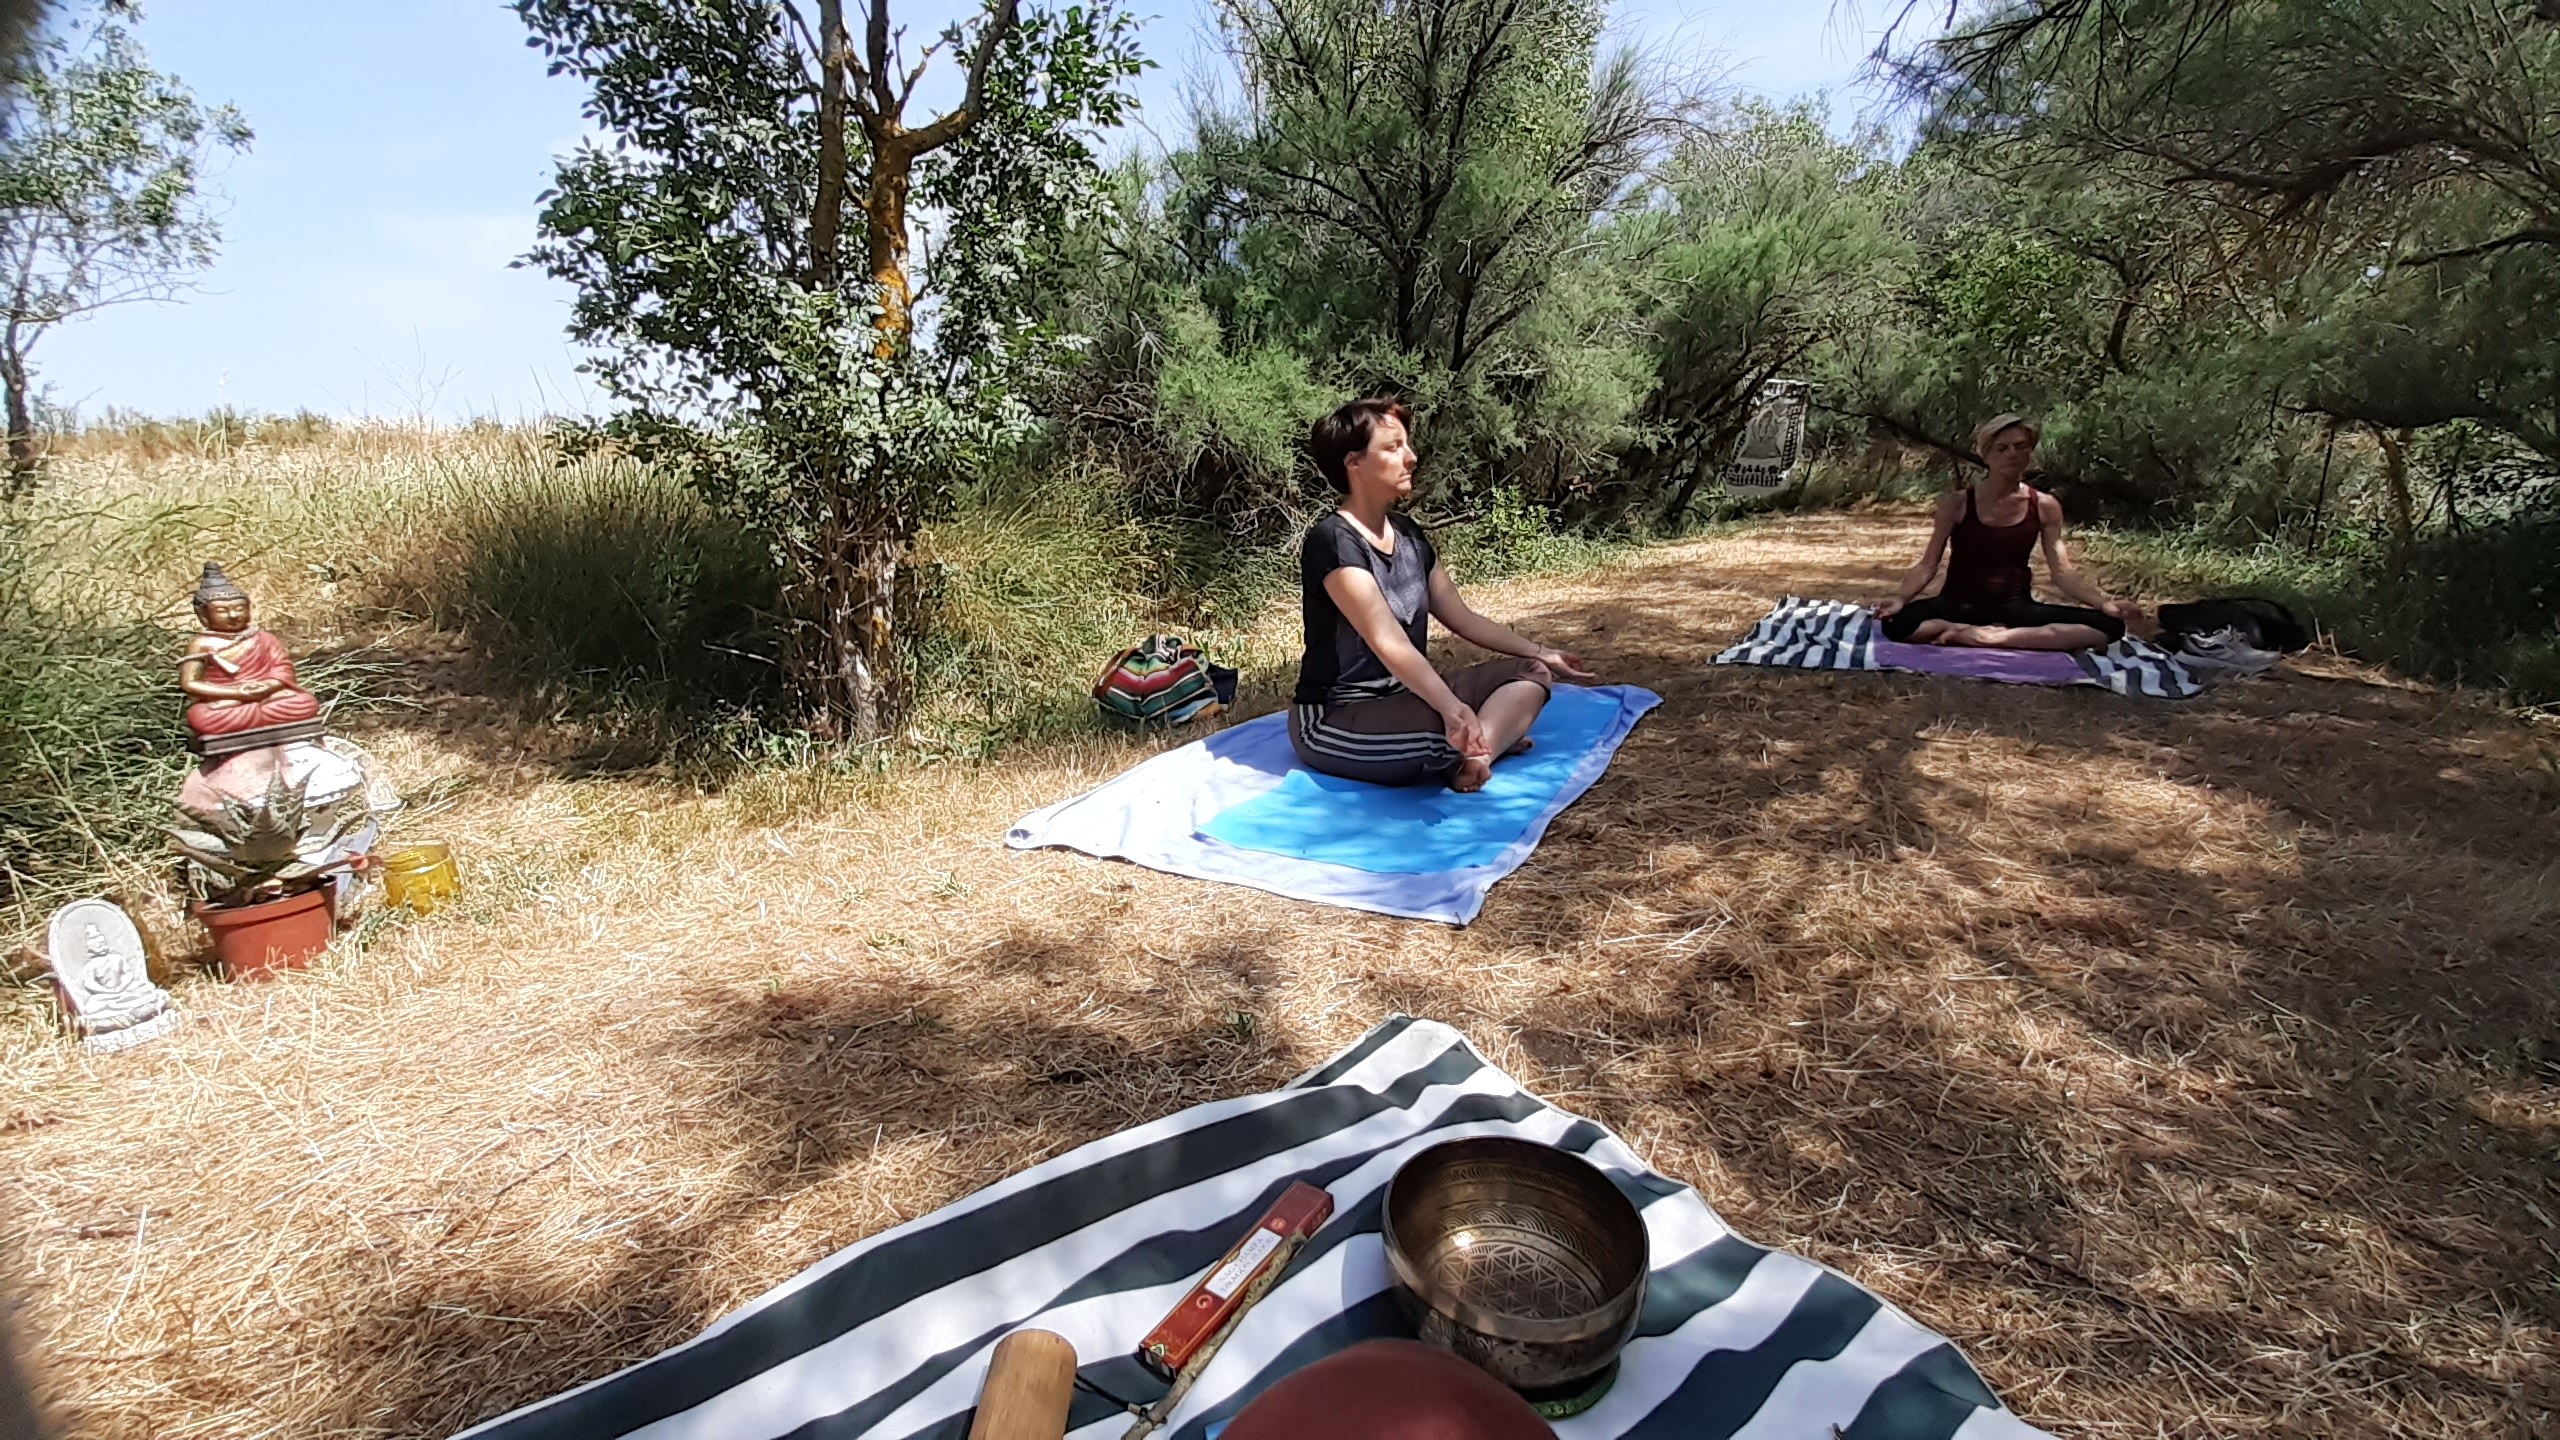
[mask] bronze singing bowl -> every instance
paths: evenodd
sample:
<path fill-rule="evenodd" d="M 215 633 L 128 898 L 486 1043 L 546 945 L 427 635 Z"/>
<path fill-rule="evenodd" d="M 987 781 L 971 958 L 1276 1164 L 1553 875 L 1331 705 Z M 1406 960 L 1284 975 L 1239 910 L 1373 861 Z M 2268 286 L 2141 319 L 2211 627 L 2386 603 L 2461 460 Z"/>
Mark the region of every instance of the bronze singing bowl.
<path fill-rule="evenodd" d="M 1397 1298 L 1422 1339 L 1456 1352 L 1518 1390 L 1540 1390 L 1581 1380 L 1605 1368 L 1631 1338 L 1642 1310 L 1649 1256 L 1647 1233 L 1637 1209 L 1598 1169 L 1574 1154 L 1533 1142 L 1504 1138 L 1470 1138 L 1436 1145 L 1411 1158 L 1392 1176 L 1384 1201 L 1383 1245 Z"/>

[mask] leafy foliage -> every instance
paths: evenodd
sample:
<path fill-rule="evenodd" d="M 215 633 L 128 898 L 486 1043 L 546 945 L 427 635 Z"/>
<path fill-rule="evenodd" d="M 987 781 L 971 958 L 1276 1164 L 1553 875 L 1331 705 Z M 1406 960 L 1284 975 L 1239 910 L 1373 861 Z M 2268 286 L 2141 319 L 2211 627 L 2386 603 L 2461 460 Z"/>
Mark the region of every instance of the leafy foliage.
<path fill-rule="evenodd" d="M 1843 345 L 1891 320 L 1893 287 L 1911 261 L 1903 220 L 1904 178 L 1877 133 L 1836 140 L 1813 109 L 1737 106 L 1686 139 L 1661 166 L 1650 206 L 1617 224 L 1610 236 L 1609 269 L 1631 289 L 1635 312 L 1644 317 L 1650 372 L 1641 412 L 1646 438 L 1628 453 L 1622 487 L 1634 498 L 1670 491 L 1664 514 L 1675 521 L 1730 453 L 1762 383 L 1804 365 L 1822 347 Z"/>
<path fill-rule="evenodd" d="M 438 494 L 409 498 L 419 511 L 434 509 L 451 549 L 426 571 L 422 608 L 438 621 L 470 636 L 539 691 L 583 702 L 579 709 L 631 708 L 685 722 L 762 707 L 775 687 L 770 615 L 778 584 L 768 548 L 666 475 L 617 456 L 565 461 L 536 450 L 501 466 L 452 466 Z"/>
<path fill-rule="evenodd" d="M 2053 145 L 2111 170 L 2130 163 L 2177 183 L 2209 188 L 2273 221 L 2301 219 L 2327 207 L 2466 197 L 2489 202 L 2464 218 L 2476 249 L 2560 245 L 2560 181 L 2543 161 L 2560 146 L 2560 116 L 2547 101 L 2560 56 L 2560 10 L 2538 0 L 2031 0 L 1976 8 L 1952 33 L 1904 60 L 1904 74 L 1934 103 L 1940 123 L 1965 134 Z"/>
<path fill-rule="evenodd" d="M 1630 53 L 1596 62 L 1601 12 L 1586 0 L 1227 0 L 1219 17 L 1243 74 L 1246 99 L 1240 112 L 1205 116 L 1200 138 L 1202 218 L 1244 251 L 1247 262 L 1320 342 L 1363 352 L 1382 378 L 1410 382 L 1417 366 L 1468 378 L 1497 363 L 1498 347 L 1589 238 L 1590 220 L 1618 198 L 1662 120 Z"/>
<path fill-rule="evenodd" d="M 1603 248 L 1597 221 L 1633 199 L 1636 176 L 1669 128 L 1673 110 L 1632 55 L 1601 52 L 1599 8 L 1587 0 L 1229 0 L 1218 13 L 1243 85 L 1234 105 L 1201 112 L 1191 142 L 1158 167 L 1130 169 L 1115 190 L 1114 219 L 1086 280 L 1053 300 L 1057 313 L 1092 322 L 1096 344 L 1060 404 L 1080 432 L 1135 465 L 1186 510 L 1261 530 L 1322 501 L 1295 451 L 1308 419 L 1352 393 L 1395 391 L 1417 402 L 1430 505 L 1471 514 L 1508 488 L 1552 512 L 1608 469 L 1643 393 L 1643 361 L 1619 288 L 1593 281 Z"/>
<path fill-rule="evenodd" d="M 920 526 L 948 504 L 955 477 L 1030 424 L 1017 383 L 1056 355 L 1057 343 L 1023 308 L 1040 263 L 1087 202 L 1093 168 L 1082 134 L 1118 117 L 1121 83 L 1138 68 L 1127 19 L 1104 6 L 1020 14 L 1012 0 L 995 0 L 934 46 L 970 56 L 964 97 L 931 123 L 909 127 L 904 110 L 932 52 L 908 67 L 882 0 L 874 1 L 858 52 L 835 0 L 820 4 L 817 25 L 776 0 L 519 0 L 518 8 L 553 67 L 590 87 L 589 117 L 612 138 L 562 160 L 532 262 L 579 287 L 572 331 L 606 349 L 590 369 L 627 407 L 607 435 L 685 473 L 706 497 L 771 540 L 784 572 L 783 663 L 808 726 L 819 734 L 868 741 L 889 733 L 909 705 L 910 632 L 922 601 L 906 552 Z M 907 265 L 910 197 L 945 216 L 922 344 Z"/>
<path fill-rule="evenodd" d="M 214 258 L 220 232 L 198 189 L 213 157 L 247 147 L 252 132 L 230 106 L 202 107 L 176 78 L 153 70 L 126 22 L 130 5 L 104 3 L 42 37 L 20 64 L 0 122 L 0 321 L 0 395 L 8 425 L 9 475 L 0 495 L 15 496 L 31 484 L 38 460 L 33 432 L 31 351 L 51 326 L 109 305 L 170 298 Z"/>

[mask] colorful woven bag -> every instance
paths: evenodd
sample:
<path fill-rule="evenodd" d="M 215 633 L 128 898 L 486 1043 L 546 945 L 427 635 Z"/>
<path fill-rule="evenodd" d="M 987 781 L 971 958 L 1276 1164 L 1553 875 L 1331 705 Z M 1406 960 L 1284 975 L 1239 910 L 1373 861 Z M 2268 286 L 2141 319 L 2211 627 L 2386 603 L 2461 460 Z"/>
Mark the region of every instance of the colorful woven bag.
<path fill-rule="evenodd" d="M 1103 671 L 1091 693 L 1107 717 L 1135 724 L 1161 722 L 1174 726 L 1219 714 L 1235 695 L 1235 671 L 1210 664 L 1198 649 L 1176 636 L 1157 634 L 1121 652 Z"/>

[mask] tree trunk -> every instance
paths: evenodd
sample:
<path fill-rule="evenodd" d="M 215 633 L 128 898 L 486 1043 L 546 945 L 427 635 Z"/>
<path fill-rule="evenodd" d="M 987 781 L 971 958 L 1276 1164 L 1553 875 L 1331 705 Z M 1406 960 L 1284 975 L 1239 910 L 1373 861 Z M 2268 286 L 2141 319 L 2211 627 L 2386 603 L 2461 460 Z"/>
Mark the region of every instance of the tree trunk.
<path fill-rule="evenodd" d="M 1693 503 L 1697 492 L 1701 488 L 1709 472 L 1702 462 L 1693 468 L 1689 476 L 1681 485 L 1662 513 L 1660 523 L 1665 529 L 1675 529 L 1685 516 Z"/>
<path fill-rule="evenodd" d="M 908 343 L 911 331 L 912 293 L 907 271 L 908 243 L 906 219 L 914 155 L 902 142 L 876 143 L 878 147 L 864 198 L 868 266 L 880 311 L 881 357 L 891 358 Z"/>
<path fill-rule="evenodd" d="M 15 500 L 31 489 L 38 467 L 39 456 L 32 426 L 24 357 L 13 350 L 0 350 L 0 398 L 5 400 L 8 462 L 6 484 L 0 484 L 0 498 Z"/>
<path fill-rule="evenodd" d="M 820 454 L 807 463 L 822 518 L 786 555 L 784 673 L 807 730 L 822 741 L 865 745 L 887 740 L 906 722 L 913 705 L 912 646 L 922 619 L 922 588 L 908 559 L 916 528 L 911 505 L 876 467 L 883 459 L 829 452 L 830 437 L 811 436 Z M 836 261 L 848 196 L 862 207 L 867 295 L 858 298 L 876 307 L 875 358 L 886 366 L 903 363 L 912 345 L 914 293 L 908 270 L 907 211 L 916 159 L 961 138 L 983 113 L 986 78 L 998 48 L 1018 27 L 1018 0 L 989 0 L 986 22 L 971 59 L 962 103 L 930 124 L 910 130 L 901 116 L 922 64 L 899 81 L 888 0 L 868 0 L 862 54 L 856 55 L 842 0 L 819 0 L 819 148 L 807 284 L 817 290 L 844 288 Z M 858 166 L 847 129 L 858 121 L 865 142 Z"/>
<path fill-rule="evenodd" d="M 2329 423 L 2319 488 L 2310 525 L 2306 553 L 2316 553 L 2320 547 L 2325 518 L 2325 507 L 2329 495 L 2331 472 L 2337 436 L 2337 422 L 2333 418 Z"/>
<path fill-rule="evenodd" d="M 2125 350 L 2130 325 L 2137 311 L 2139 292 L 2129 285 L 2120 292 L 2105 351 L 2105 355 L 2110 367 L 2120 374 L 2130 374 L 2125 357 Z"/>
<path fill-rule="evenodd" d="M 2414 513 L 2408 478 L 2406 449 L 2410 433 L 2377 426 L 2374 430 L 2384 454 L 2389 513 L 2391 561 L 2395 574 L 2404 574 L 2414 543 Z"/>
<path fill-rule="evenodd" d="M 796 578 L 786 599 L 789 623 L 783 657 L 786 676 L 808 732 L 824 741 L 866 745 L 894 736 L 911 713 L 913 695 L 910 642 L 919 589 L 909 559 L 909 539 L 891 517 L 879 514 L 845 515 L 840 505 L 792 569 Z M 850 482 L 837 493 L 851 494 Z"/>
<path fill-rule="evenodd" d="M 1657 524 L 1667 529 L 1675 529 L 1685 517 L 1699 492 L 1719 471 L 1719 458 L 1713 439 L 1716 432 L 1703 425 L 1679 427 L 1669 450 L 1651 450 L 1649 457 L 1659 462 L 1659 475 L 1666 479 L 1671 474 L 1686 471 L 1676 490 L 1661 512 Z"/>

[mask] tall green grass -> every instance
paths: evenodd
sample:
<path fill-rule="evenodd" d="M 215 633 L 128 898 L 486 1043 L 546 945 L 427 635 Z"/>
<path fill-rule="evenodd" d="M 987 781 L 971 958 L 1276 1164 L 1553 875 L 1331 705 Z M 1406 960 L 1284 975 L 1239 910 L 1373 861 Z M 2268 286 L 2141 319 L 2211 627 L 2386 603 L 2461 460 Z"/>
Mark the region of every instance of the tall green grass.
<path fill-rule="evenodd" d="M 1099 721 L 1089 690 L 1103 667 L 1119 650 L 1156 631 L 1180 634 L 1221 662 L 1245 670 L 1248 684 L 1267 687 L 1281 660 L 1262 624 L 1272 599 L 1294 583 L 1294 551 L 1231 541 L 1207 525 L 1141 516 L 1123 478 L 1107 468 L 1067 459 L 997 472 L 965 497 L 954 516 L 927 533 L 923 548 L 934 575 L 931 616 L 919 661 L 919 729 L 932 747 L 979 756 L 1012 744 L 1090 728 Z"/>
<path fill-rule="evenodd" d="M 0 885 L 0 906 L 25 914 L 136 865 L 151 851 L 186 760 L 175 735 L 178 713 L 173 681 L 177 637 L 134 604 L 130 590 L 85 567 L 119 548 L 101 543 L 96 522 L 75 516 L 43 520 L 22 513 L 0 517 Z"/>
<path fill-rule="evenodd" d="M 2350 533 L 2313 555 L 2275 542 L 2241 548 L 2194 534 L 2114 532 L 2093 537 L 2093 550 L 2111 572 L 2152 593 L 2186 596 L 2253 594 L 2279 599 L 2314 620 L 2348 653 L 2426 677 L 2495 691 L 2516 702 L 2534 705 L 2560 704 L 2560 516 L 2519 516 L 2495 526 L 2433 533 L 2417 544 L 2404 567 L 2393 567 L 2377 539 Z"/>
<path fill-rule="evenodd" d="M 441 539 L 414 582 L 427 619 L 470 636 L 529 690 L 548 698 L 696 720 L 717 712 L 751 711 L 775 689 L 771 612 L 779 578 L 767 546 L 711 512 L 696 496 L 661 473 L 623 458 L 595 457 L 562 464 L 536 453 L 515 464 L 491 466 L 436 459 L 435 513 L 421 517 Z"/>
<path fill-rule="evenodd" d="M 1435 534 L 1435 545 L 1452 574 L 1472 583 L 1534 574 L 1573 570 L 1597 565 L 1624 548 L 1629 537 L 1560 530 L 1547 514 L 1527 502 L 1517 488 L 1496 489 L 1484 515 L 1444 527 Z"/>
<path fill-rule="evenodd" d="M 0 514 L 0 912 L 7 929 L 24 929 L 68 892 L 105 883 L 151 884 L 178 783 L 188 765 L 174 664 L 193 623 L 186 601 L 200 566 L 217 559 L 253 593 L 260 620 L 291 640 L 303 681 L 344 717 L 364 707 L 374 680 L 458 639 L 481 658 L 480 678 L 551 714 L 574 710 L 587 725 L 665 749 L 754 705 L 773 682 L 760 650 L 774 576 L 764 550 L 664 475 L 621 460 L 565 464 L 538 433 L 491 428 L 445 431 L 218 418 L 89 435 L 57 459 L 35 497 Z"/>
<path fill-rule="evenodd" d="M 123 417 L 58 446 L 45 486 L 0 525 L 0 904 L 20 929 L 50 902 L 115 872 L 147 884 L 186 757 L 173 666 L 192 623 L 185 601 L 202 562 L 217 559 L 254 594 L 260 619 L 290 640 L 307 684 L 345 713 L 365 700 L 370 679 L 437 672 L 574 723 L 621 751 L 730 786 L 800 771 L 824 780 L 810 794 L 847 795 L 827 774 L 891 762 L 820 755 L 774 725 L 776 569 L 764 545 L 664 472 L 614 456 L 566 460 L 541 432 L 480 425 L 459 430 L 222 415 L 178 423 Z M 1259 543 L 1150 511 L 1128 477 L 1100 462 L 1033 453 L 994 469 L 919 544 L 931 581 L 909 758 L 973 758 L 1100 724 L 1088 688 L 1111 655 L 1153 631 L 1177 632 L 1245 673 L 1247 704 L 1276 703 L 1292 676 L 1297 535 L 1283 520 Z M 1613 543 L 1561 534 L 1509 496 L 1485 516 L 1439 530 L 1443 551 L 1468 582 L 1594 563 Z M 449 659 L 457 645 L 477 660 L 464 672 L 413 668 Z"/>

